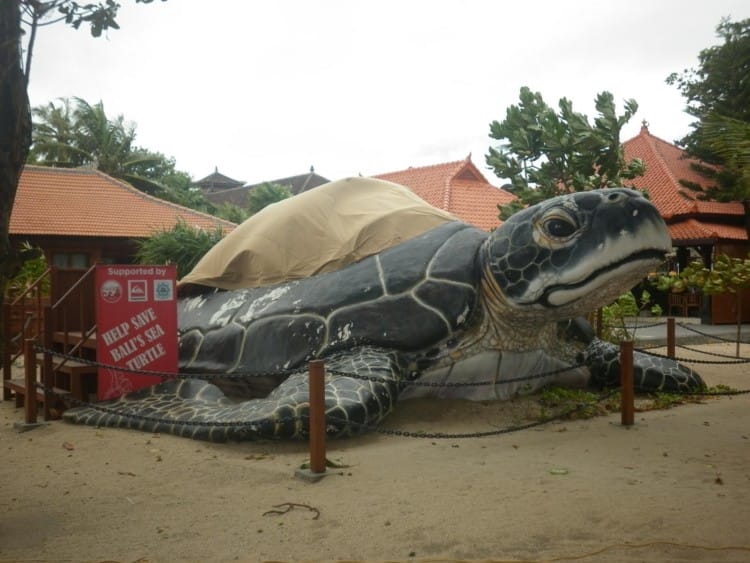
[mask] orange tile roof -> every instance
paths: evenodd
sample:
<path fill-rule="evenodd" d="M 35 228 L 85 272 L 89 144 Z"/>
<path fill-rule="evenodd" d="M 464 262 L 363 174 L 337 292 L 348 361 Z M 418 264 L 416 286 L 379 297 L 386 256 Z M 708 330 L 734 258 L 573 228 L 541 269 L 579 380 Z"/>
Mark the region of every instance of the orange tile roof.
<path fill-rule="evenodd" d="M 427 202 L 435 207 L 448 211 L 460 219 L 488 231 L 500 226 L 498 205 L 505 205 L 516 199 L 516 195 L 490 184 L 472 162 L 470 155 L 463 160 L 421 167 L 411 167 L 405 170 L 375 175 L 375 177 L 406 186 Z"/>
<path fill-rule="evenodd" d="M 703 201 L 696 201 L 694 205 L 695 212 L 699 214 L 720 215 L 745 216 L 745 212 L 743 204 L 740 202 L 725 202 Z"/>
<path fill-rule="evenodd" d="M 718 202 L 698 200 L 699 193 L 682 185 L 680 179 L 698 185 L 705 189 L 711 186 L 710 180 L 700 174 L 691 167 L 691 163 L 699 162 L 687 157 L 685 152 L 675 145 L 650 134 L 648 127 L 644 124 L 637 136 L 622 143 L 626 159 L 639 158 L 644 161 L 646 168 L 645 174 L 630 181 L 631 185 L 648 193 L 651 200 L 669 225 L 673 240 L 685 242 L 693 240 L 720 239 L 748 240 L 748 235 L 743 225 L 737 225 L 737 218 L 745 215 L 743 204 L 739 202 Z M 722 217 L 726 217 L 729 224 L 720 222 Z"/>
<path fill-rule="evenodd" d="M 645 174 L 631 181 L 632 185 L 643 191 L 647 191 L 651 200 L 666 220 L 674 216 L 701 213 L 729 215 L 744 215 L 743 205 L 739 202 L 727 203 L 698 201 L 698 193 L 680 184 L 679 179 L 707 188 L 711 186 L 710 180 L 691 168 L 691 164 L 699 161 L 688 158 L 682 149 L 649 133 L 648 127 L 644 125 L 637 136 L 623 143 L 624 152 L 626 159 L 639 158 L 644 161 L 646 168 Z"/>
<path fill-rule="evenodd" d="M 53 168 L 27 165 L 21 175 L 10 221 L 10 235 L 44 235 L 145 238 L 159 230 L 171 229 L 180 217 L 189 225 L 209 229 L 219 226 L 227 232 L 236 227 L 233 223 L 150 196 L 97 170 L 80 168 L 74 169 Z"/>
<path fill-rule="evenodd" d="M 747 230 L 742 226 L 707 222 L 694 219 L 687 219 L 687 220 L 668 225 L 670 235 L 673 240 L 679 240 L 684 242 L 693 241 L 716 241 L 717 239 L 744 240 L 748 239 Z"/>

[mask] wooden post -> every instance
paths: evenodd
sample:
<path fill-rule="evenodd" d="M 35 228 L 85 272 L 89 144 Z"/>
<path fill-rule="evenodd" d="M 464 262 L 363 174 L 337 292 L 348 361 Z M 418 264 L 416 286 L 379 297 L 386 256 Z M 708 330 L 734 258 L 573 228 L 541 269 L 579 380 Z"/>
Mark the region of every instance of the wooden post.
<path fill-rule="evenodd" d="M 25 424 L 36 424 L 37 420 L 37 415 L 36 360 L 34 348 L 34 339 L 25 339 L 24 344 L 25 396 Z"/>
<path fill-rule="evenodd" d="M 323 360 L 314 360 L 309 363 L 309 425 L 310 447 L 310 473 L 315 474 L 326 473 L 326 446 L 325 442 L 326 436 L 325 403 L 324 379 L 325 369 Z"/>
<path fill-rule="evenodd" d="M 53 367 L 53 359 L 50 353 L 45 352 L 43 356 L 42 377 L 41 377 L 44 388 L 44 418 L 46 422 L 52 419 L 50 409 L 50 405 L 52 396 L 50 390 L 56 385 Z M 50 350 L 52 346 L 53 320 L 53 314 L 57 315 L 49 304 L 44 309 L 44 325 L 42 345 L 46 350 Z"/>
<path fill-rule="evenodd" d="M 620 345 L 620 362 L 621 392 L 621 423 L 625 426 L 630 426 L 634 424 L 634 392 L 633 369 L 633 341 L 623 341 Z"/>
<path fill-rule="evenodd" d="M 674 359 L 676 354 L 675 351 L 676 346 L 675 329 L 675 317 L 668 317 L 667 322 L 667 356 Z"/>
<path fill-rule="evenodd" d="M 3 335 L 4 341 L 2 346 L 3 362 L 2 360 L 3 378 L 3 400 L 10 400 L 11 396 L 11 389 L 5 386 L 5 381 L 12 379 L 11 346 L 12 331 L 11 326 L 11 307 L 9 303 L 3 303 Z"/>

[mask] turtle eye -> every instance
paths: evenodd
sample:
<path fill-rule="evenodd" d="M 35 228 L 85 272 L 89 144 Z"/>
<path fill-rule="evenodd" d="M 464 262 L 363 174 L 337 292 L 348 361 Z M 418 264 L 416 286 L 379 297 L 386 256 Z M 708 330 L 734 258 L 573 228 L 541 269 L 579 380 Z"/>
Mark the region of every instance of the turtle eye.
<path fill-rule="evenodd" d="M 542 225 L 545 233 L 552 238 L 563 239 L 570 237 L 575 233 L 578 227 L 572 220 L 566 217 L 554 216 L 545 220 Z"/>

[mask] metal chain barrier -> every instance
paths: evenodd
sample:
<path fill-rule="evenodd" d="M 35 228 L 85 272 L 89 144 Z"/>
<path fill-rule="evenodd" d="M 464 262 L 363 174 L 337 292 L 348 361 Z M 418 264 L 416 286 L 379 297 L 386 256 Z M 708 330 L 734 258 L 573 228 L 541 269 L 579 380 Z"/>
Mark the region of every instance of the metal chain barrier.
<path fill-rule="evenodd" d="M 188 372 L 177 373 L 138 369 L 133 369 L 122 366 L 117 366 L 103 363 L 45 348 L 36 344 L 33 349 L 37 352 L 67 360 L 70 360 L 87 365 L 120 372 L 158 377 L 163 380 L 178 379 L 199 379 L 207 381 L 219 379 L 225 380 L 238 379 L 244 379 L 268 377 L 281 377 L 291 375 L 300 371 L 300 369 L 294 370 L 283 370 L 271 372 L 241 372 L 221 374 L 214 373 Z"/>
<path fill-rule="evenodd" d="M 651 356 L 674 360 L 679 362 L 688 363 L 708 365 L 730 365 L 750 363 L 750 359 L 744 358 L 723 361 L 707 360 L 703 360 L 679 357 L 671 357 L 667 355 L 650 351 L 647 349 L 638 349 L 638 351 Z M 717 355 L 719 354 L 714 353 L 704 352 L 699 350 L 695 350 L 682 345 L 677 345 L 681 348 L 684 348 L 693 351 L 710 355 Z M 719 355 L 719 357 L 733 357 L 731 356 Z"/>
<path fill-rule="evenodd" d="M 646 349 L 639 349 L 636 351 L 658 358 L 664 358 L 668 360 L 673 360 L 677 362 L 681 362 L 687 364 L 718 365 L 726 365 L 745 364 L 750 363 L 750 359 L 746 359 L 742 358 L 733 360 L 720 361 L 712 360 L 698 360 L 690 358 L 675 357 L 673 358 L 664 354 L 659 354 L 655 352 L 651 352 Z M 680 348 L 684 348 L 684 346 L 680 346 Z M 695 351 L 700 352 L 700 349 Z M 709 354 L 713 356 L 713 353 Z"/>
<path fill-rule="evenodd" d="M 488 431 L 455 434 L 436 432 L 432 433 L 422 432 L 413 432 L 394 429 L 386 429 L 332 417 L 328 420 L 359 428 L 365 431 L 372 431 L 387 435 L 403 437 L 445 439 L 477 438 L 510 433 L 540 426 L 558 420 L 565 419 L 586 408 L 604 401 L 619 392 L 619 387 L 589 403 L 581 403 L 570 409 L 556 415 L 535 422 Z M 248 425 L 243 422 L 211 422 L 169 419 L 127 412 L 99 404 L 79 400 L 66 394 L 64 400 L 74 406 L 83 406 L 107 414 L 124 417 L 137 421 L 168 425 L 177 424 L 189 427 L 216 427 L 242 429 Z M 521 378 L 515 378 L 507 381 L 519 381 L 549 376 L 579 367 L 578 365 Z M 362 376 L 355 374 L 330 370 L 331 374 L 372 381 L 381 381 L 381 379 L 369 376 Z M 37 388 L 51 395 L 63 396 L 59 391 L 36 382 Z M 142 374 L 158 375 L 167 378 L 174 378 L 176 374 L 144 371 L 122 370 Z M 279 423 L 296 422 L 309 419 L 309 415 L 299 417 L 286 417 L 278 420 Z M 462 385 L 481 385 L 494 384 L 494 381 L 466 383 Z M 38 351 L 46 353 L 49 351 L 37 347 Z M 103 365 L 89 360 L 90 365 Z M 455 383 L 446 386 L 461 386 L 461 384 Z M 119 370 L 117 366 L 104 366 Z M 56 352 L 57 356 L 68 356 Z M 430 386 L 441 386 L 434 383 Z"/>
<path fill-rule="evenodd" d="M 505 434 L 527 429 L 541 426 L 551 422 L 568 418 L 578 412 L 582 411 L 586 408 L 600 403 L 619 393 L 620 389 L 616 388 L 607 393 L 596 400 L 588 403 L 580 403 L 573 408 L 562 412 L 554 416 L 546 417 L 544 419 L 525 424 L 488 431 L 461 433 L 448 433 L 436 432 L 432 433 L 407 431 L 394 429 L 387 429 L 369 426 L 353 422 L 349 422 L 349 424 L 386 435 L 414 438 L 448 439 L 478 438 Z"/>
<path fill-rule="evenodd" d="M 677 325 L 687 330 L 708 338 L 719 340 L 725 342 L 737 344 L 736 340 L 726 338 L 716 335 L 712 335 L 698 330 L 684 323 L 677 323 Z M 741 344 L 750 344 L 750 342 L 741 340 L 738 342 Z"/>
<path fill-rule="evenodd" d="M 734 360 L 741 360 L 745 362 L 750 362 L 750 358 L 740 357 L 738 358 L 737 356 L 715 352 L 704 351 L 685 345 L 676 344 L 676 348 L 677 347 L 690 351 L 716 357 L 730 358 Z"/>
<path fill-rule="evenodd" d="M 407 380 L 400 382 L 406 385 L 411 386 L 431 387 L 440 388 L 451 388 L 502 384 L 533 380 L 552 376 L 586 366 L 582 363 L 580 363 L 549 371 L 531 375 L 505 379 L 501 381 L 489 380 L 485 380 L 473 382 L 428 382 L 417 380 Z M 336 375 L 362 380 L 376 382 L 382 381 L 382 378 L 371 376 L 359 375 L 359 374 L 327 369 L 326 372 Z"/>
<path fill-rule="evenodd" d="M 623 328 L 630 331 L 630 330 L 635 331 L 639 329 L 656 327 L 657 326 L 666 326 L 667 322 L 660 321 L 658 322 L 649 323 L 643 324 L 636 324 L 631 326 L 625 325 L 619 326 L 607 323 L 608 328 Z"/>
<path fill-rule="evenodd" d="M 52 350 L 39 346 L 34 346 L 35 351 L 68 360 L 72 360 L 91 366 L 127 373 L 159 377 L 163 380 L 176 379 L 199 379 L 207 381 L 218 379 L 224 380 L 287 376 L 301 372 L 302 368 L 269 372 L 242 372 L 222 374 L 210 373 L 177 373 L 146 370 L 138 370 L 98 362 Z M 406 380 L 401 383 L 409 385 L 429 387 L 456 387 L 493 385 L 499 382 L 490 380 L 474 382 L 445 382 L 447 383 L 412 381 Z M 504 380 L 498 383 L 511 383 L 548 377 L 586 366 L 582 362 L 546 372 Z M 382 378 L 335 370 L 326 369 L 327 373 L 361 380 L 375 382 L 381 382 Z"/>
<path fill-rule="evenodd" d="M 444 439 L 476 438 L 504 434 L 540 426 L 558 420 L 565 419 L 586 408 L 604 401 L 620 391 L 619 387 L 602 396 L 593 402 L 579 404 L 575 407 L 552 417 L 529 423 L 490 431 L 451 434 L 438 432 L 413 432 L 394 429 L 386 429 L 370 426 L 352 421 L 334 418 L 330 421 L 384 434 L 402 437 Z M 136 370 L 120 366 L 109 365 L 44 348 L 40 346 L 34 346 L 35 351 L 53 356 L 72 360 L 93 366 L 129 373 L 159 377 L 163 380 L 193 378 L 209 381 L 217 379 L 244 379 L 273 376 L 279 377 L 299 372 L 301 369 L 272 372 L 246 372 L 227 374 L 203 373 L 174 373 L 145 370 Z M 66 395 L 65 400 L 76 406 L 85 406 L 104 413 L 125 417 L 138 421 L 160 424 L 177 424 L 189 427 L 204 427 L 209 426 L 241 429 L 248 425 L 243 422 L 211 422 L 169 419 L 124 412 L 114 408 L 82 401 Z M 459 387 L 493 385 L 499 383 L 493 380 L 473 382 L 425 382 L 417 380 L 400 382 L 409 385 L 428 387 Z M 744 358 L 725 361 L 712 361 L 670 357 L 640 348 L 641 353 L 687 363 L 710 364 L 737 364 L 750 363 L 750 359 Z M 504 384 L 526 381 L 548 377 L 586 366 L 582 363 L 537 374 L 507 379 L 500 382 Z M 748 394 L 750 390 L 709 392 L 693 391 L 671 391 L 667 394 L 702 396 L 718 396 Z M 330 374 L 379 383 L 382 378 L 334 370 L 325 370 Z M 287 417 L 277 421 L 282 423 L 306 421 L 309 417 Z M 684 346 L 679 346 L 688 350 L 719 357 L 732 357 L 722 354 L 706 352 Z M 57 390 L 48 388 L 37 382 L 37 387 L 47 393 L 58 396 Z M 665 323 L 656 323 L 648 326 L 655 326 Z M 715 336 L 719 340 L 732 341 Z M 699 330 L 688 329 L 701 334 Z"/>

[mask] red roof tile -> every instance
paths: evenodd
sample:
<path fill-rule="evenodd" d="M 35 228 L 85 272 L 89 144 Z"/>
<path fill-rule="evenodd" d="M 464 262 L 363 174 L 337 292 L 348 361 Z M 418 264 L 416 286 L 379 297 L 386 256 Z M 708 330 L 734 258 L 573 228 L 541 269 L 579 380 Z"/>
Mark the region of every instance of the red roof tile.
<path fill-rule="evenodd" d="M 472 162 L 470 155 L 463 160 L 421 167 L 411 167 L 405 170 L 375 175 L 375 177 L 406 186 L 427 202 L 435 207 L 448 211 L 460 219 L 485 230 L 492 230 L 500 225 L 498 205 L 505 205 L 516 199 L 516 195 L 490 184 Z"/>
<path fill-rule="evenodd" d="M 673 240 L 679 240 L 683 242 L 696 241 L 715 241 L 719 239 L 742 240 L 748 240 L 747 230 L 743 226 L 731 225 L 701 221 L 694 219 L 687 219 L 687 220 L 668 225 L 670 235 Z"/>
<path fill-rule="evenodd" d="M 702 201 L 696 201 L 694 205 L 695 212 L 699 214 L 725 215 L 740 216 L 744 216 L 745 212 L 743 204 L 740 202 L 724 202 Z"/>
<path fill-rule="evenodd" d="M 147 195 L 127 184 L 93 169 L 70 169 L 26 166 L 22 172 L 10 221 L 10 235 L 102 236 L 111 237 L 146 238 L 158 230 L 171 229 L 180 217 L 189 225 L 206 229 L 212 229 L 219 225 L 226 233 L 236 227 L 233 223 Z"/>
<path fill-rule="evenodd" d="M 623 143 L 624 152 L 626 159 L 639 158 L 644 161 L 646 168 L 644 176 L 631 180 L 633 186 L 648 193 L 650 198 L 668 224 L 673 240 L 684 242 L 695 240 L 722 239 L 747 240 L 748 236 L 744 226 L 736 224 L 737 218 L 745 215 L 743 204 L 739 202 L 730 202 L 726 203 L 698 200 L 699 193 L 682 185 L 680 180 L 706 188 L 711 187 L 711 182 L 692 168 L 690 164 L 699 162 L 688 158 L 683 150 L 672 144 L 650 134 L 648 128 L 644 125 L 637 136 Z M 721 223 L 722 216 L 727 218 L 726 223 Z"/>

